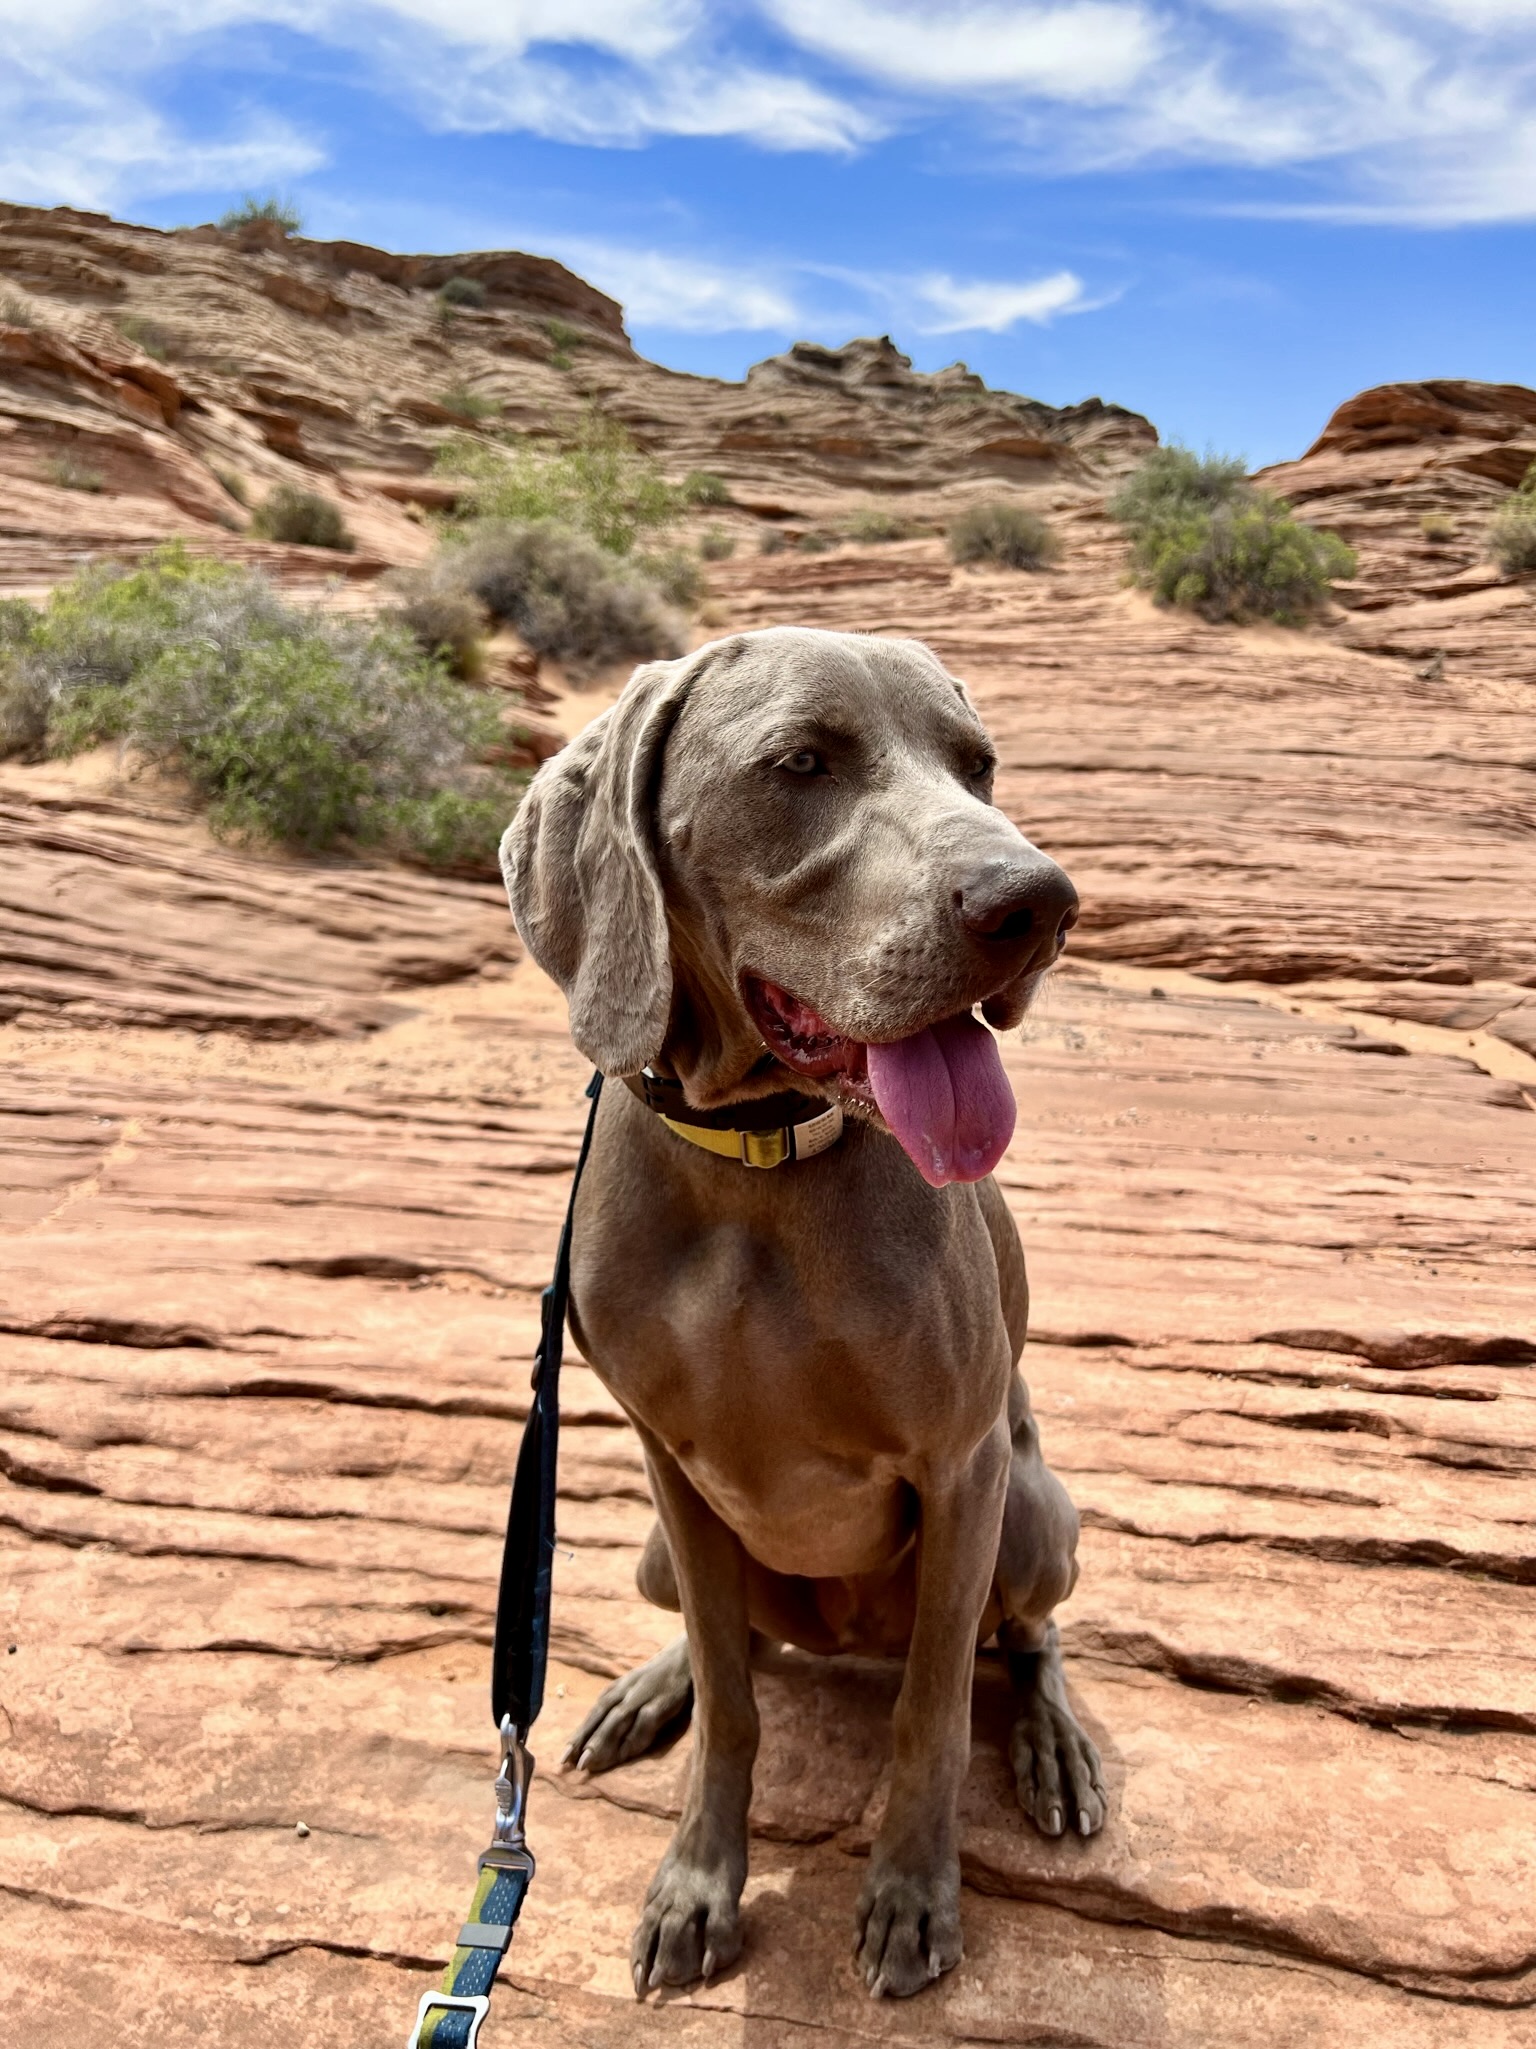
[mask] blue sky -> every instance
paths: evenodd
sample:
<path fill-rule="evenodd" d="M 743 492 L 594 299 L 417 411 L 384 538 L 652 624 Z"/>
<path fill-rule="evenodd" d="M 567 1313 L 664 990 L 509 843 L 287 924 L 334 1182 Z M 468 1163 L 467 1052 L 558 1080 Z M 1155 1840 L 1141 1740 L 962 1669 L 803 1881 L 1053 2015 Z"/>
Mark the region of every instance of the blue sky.
<path fill-rule="evenodd" d="M 661 362 L 732 377 L 791 340 L 889 331 L 923 368 L 963 358 L 993 382 L 1060 404 L 1095 393 L 1146 412 L 1167 436 L 1268 461 L 1300 452 L 1338 402 L 1369 383 L 1440 375 L 1536 384 L 1536 0 L 1061 0 L 1047 6 L 870 0 L 305 0 L 0 0 L 0 198 L 93 207 L 165 225 L 209 218 L 250 189 L 295 197 L 310 231 L 416 250 L 520 247 L 557 255 L 626 303 L 636 344 Z"/>

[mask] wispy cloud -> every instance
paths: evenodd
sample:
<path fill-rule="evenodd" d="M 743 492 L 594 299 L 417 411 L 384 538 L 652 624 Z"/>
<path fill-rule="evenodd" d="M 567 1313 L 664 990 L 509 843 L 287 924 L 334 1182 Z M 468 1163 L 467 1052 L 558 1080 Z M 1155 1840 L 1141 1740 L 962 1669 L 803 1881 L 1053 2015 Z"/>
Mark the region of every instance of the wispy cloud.
<path fill-rule="evenodd" d="M 535 240 L 620 301 L 631 324 L 680 333 L 779 332 L 793 329 L 804 316 L 802 303 L 789 284 L 765 277 L 761 266 L 715 263 L 693 256 L 558 235 Z"/>
<path fill-rule="evenodd" d="M 979 331 L 1002 334 L 1021 322 L 1043 326 L 1059 315 L 1090 310 L 1082 280 L 1071 271 L 1064 270 L 1029 282 L 960 281 L 946 274 L 929 273 L 911 280 L 907 299 L 921 307 L 916 322 L 919 332 L 935 335 Z"/>
<path fill-rule="evenodd" d="M 211 134 L 165 111 L 185 67 L 216 58 L 230 36 L 272 29 L 322 45 L 352 73 L 440 132 L 523 132 L 590 146 L 636 148 L 657 137 L 735 138 L 760 149 L 850 155 L 893 135 L 943 130 L 948 148 L 1005 171 L 1077 175 L 1172 165 L 1244 170 L 1253 206 L 1336 219 L 1442 224 L 1536 218 L 1536 0 L 835 0 L 543 0 L 137 0 L 128 34 L 118 0 L 0 0 L 0 173 L 11 192 L 114 204 L 148 193 L 303 174 L 328 147 L 256 102 Z"/>

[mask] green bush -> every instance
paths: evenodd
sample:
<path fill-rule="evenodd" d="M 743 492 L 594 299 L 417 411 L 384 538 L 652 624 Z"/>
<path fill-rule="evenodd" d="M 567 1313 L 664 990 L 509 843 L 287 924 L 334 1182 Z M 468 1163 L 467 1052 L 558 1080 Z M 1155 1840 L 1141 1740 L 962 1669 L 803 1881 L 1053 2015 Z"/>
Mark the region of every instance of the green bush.
<path fill-rule="evenodd" d="M 1161 525 L 1132 551 L 1137 580 L 1160 601 L 1193 610 L 1212 621 L 1268 618 L 1286 625 L 1299 625 L 1325 608 L 1334 582 L 1354 576 L 1355 556 L 1335 534 L 1313 529 L 1293 520 L 1285 502 L 1262 492 L 1253 493 L 1207 512 L 1189 511 L 1182 520 Z"/>
<path fill-rule="evenodd" d="M 14 293 L 7 292 L 0 296 L 0 324 L 30 329 L 36 325 L 36 318 L 30 303 Z"/>
<path fill-rule="evenodd" d="M 712 472 L 692 471 L 686 475 L 680 488 L 680 493 L 685 505 L 704 507 L 719 507 L 732 503 L 731 493 L 724 479 Z"/>
<path fill-rule="evenodd" d="M 685 612 L 696 611 L 706 595 L 703 575 L 697 559 L 685 550 L 675 548 L 638 554 L 632 558 L 635 571 L 653 585 L 667 603 Z"/>
<path fill-rule="evenodd" d="M 1455 539 L 1457 532 L 1457 521 L 1448 514 L 1436 511 L 1427 511 L 1420 515 L 1420 530 L 1425 540 L 1436 545 L 1448 543 Z"/>
<path fill-rule="evenodd" d="M 908 530 L 907 523 L 885 508 L 872 505 L 857 509 L 847 520 L 845 529 L 849 538 L 855 542 L 873 544 L 893 542 L 906 537 Z"/>
<path fill-rule="evenodd" d="M 178 350 L 179 338 L 175 332 L 158 322 L 140 315 L 126 314 L 118 318 L 117 325 L 124 337 L 146 354 L 159 361 L 168 361 Z"/>
<path fill-rule="evenodd" d="M 105 486 L 102 472 L 80 460 L 72 454 L 65 454 L 47 461 L 46 471 L 50 480 L 59 487 L 89 493 L 100 493 Z"/>
<path fill-rule="evenodd" d="M 475 309 L 483 309 L 488 302 L 489 292 L 484 282 L 478 279 L 461 276 L 452 276 L 438 289 L 437 298 L 442 305 Z"/>
<path fill-rule="evenodd" d="M 989 562 L 1020 570 L 1042 568 L 1059 557 L 1061 544 L 1044 518 L 1024 506 L 1005 500 L 992 500 L 966 509 L 951 522 L 948 535 L 950 556 L 956 563 Z"/>
<path fill-rule="evenodd" d="M 638 449 L 620 424 L 591 412 L 568 447 L 554 448 L 525 439 L 508 442 L 456 435 L 439 451 L 438 470 L 463 482 L 459 513 L 469 522 L 554 523 L 585 533 L 611 554 L 628 554 L 642 535 L 661 533 L 675 521 L 680 494 L 666 483 L 655 461 Z"/>
<path fill-rule="evenodd" d="M 457 417 L 476 424 L 499 416 L 502 409 L 500 400 L 476 390 L 461 382 L 438 394 L 437 402 L 444 410 Z"/>
<path fill-rule="evenodd" d="M 227 468 L 214 465 L 211 472 L 227 494 L 243 507 L 249 507 L 249 492 L 245 480 L 239 473 Z"/>
<path fill-rule="evenodd" d="M 294 204 L 275 195 L 259 198 L 248 193 L 238 205 L 226 211 L 218 221 L 219 228 L 226 232 L 234 232 L 254 224 L 269 223 L 278 227 L 285 237 L 298 233 L 303 225 L 302 216 Z"/>
<path fill-rule="evenodd" d="M 1505 575 L 1516 575 L 1536 568 L 1536 462 L 1527 469 L 1519 488 L 1497 506 L 1487 532 L 1488 549 Z"/>
<path fill-rule="evenodd" d="M 570 352 L 586 339 L 583 329 L 556 317 L 551 317 L 542 322 L 543 329 L 557 353 L 568 358 Z M 560 367 L 568 367 L 567 362 Z"/>
<path fill-rule="evenodd" d="M 1536 568 L 1536 495 L 1530 495 L 1523 486 L 1521 491 L 1511 495 L 1497 508 L 1489 525 L 1487 538 L 1490 552 L 1505 575 L 1517 575 Z"/>
<path fill-rule="evenodd" d="M 1109 503 L 1109 514 L 1135 538 L 1164 522 L 1180 522 L 1190 513 L 1206 513 L 1251 493 L 1243 460 L 1212 454 L 1202 457 L 1176 443 L 1155 448 L 1132 473 Z"/>
<path fill-rule="evenodd" d="M 64 754 L 115 739 L 134 757 L 184 775 L 218 832 L 319 851 L 343 842 L 383 845 L 428 862 L 492 870 L 496 839 L 516 802 L 517 782 L 477 764 L 500 736 L 495 712 L 485 699 L 455 683 L 394 624 L 335 617 L 290 606 L 257 573 L 192 558 L 173 545 L 135 570 L 94 565 L 55 592 L 45 610 L 0 613 L 0 738 L 9 752 Z"/>
<path fill-rule="evenodd" d="M 389 614 L 410 632 L 424 653 L 439 657 L 453 674 L 471 682 L 483 676 L 485 664 L 483 641 L 489 622 L 485 606 L 454 578 L 451 560 L 440 555 L 429 566 L 398 572 L 390 579 L 399 601 Z"/>
<path fill-rule="evenodd" d="M 812 555 L 818 555 L 832 550 L 837 545 L 834 537 L 818 530 L 813 529 L 805 532 L 800 536 L 797 545 L 800 552 Z"/>
<path fill-rule="evenodd" d="M 666 610 L 656 587 L 635 568 L 623 566 L 585 534 L 544 521 L 487 523 L 465 540 L 448 544 L 443 572 L 480 601 L 495 619 L 511 625 L 534 653 L 555 657 L 575 674 L 587 673 L 615 661 L 657 659 L 682 652 L 679 624 Z"/>
<path fill-rule="evenodd" d="M 1161 602 L 1195 610 L 1211 621 L 1265 619 L 1296 626 L 1317 615 L 1329 601 L 1334 583 L 1355 575 L 1355 556 L 1337 535 L 1297 522 L 1285 501 L 1252 486 L 1240 461 L 1171 446 L 1154 450 L 1113 497 L 1108 510 L 1128 531 L 1132 578 Z"/>
<path fill-rule="evenodd" d="M 774 555 L 784 551 L 787 545 L 786 536 L 779 530 L 772 527 L 765 527 L 760 533 L 758 539 L 758 551 L 764 555 Z"/>
<path fill-rule="evenodd" d="M 276 542 L 320 547 L 346 552 L 354 550 L 356 544 L 337 505 L 322 495 L 285 484 L 274 487 L 254 514 L 249 528 L 253 535 Z"/>
<path fill-rule="evenodd" d="M 721 526 L 710 526 L 698 542 L 698 553 L 703 560 L 713 562 L 729 559 L 736 551 L 736 538 Z"/>

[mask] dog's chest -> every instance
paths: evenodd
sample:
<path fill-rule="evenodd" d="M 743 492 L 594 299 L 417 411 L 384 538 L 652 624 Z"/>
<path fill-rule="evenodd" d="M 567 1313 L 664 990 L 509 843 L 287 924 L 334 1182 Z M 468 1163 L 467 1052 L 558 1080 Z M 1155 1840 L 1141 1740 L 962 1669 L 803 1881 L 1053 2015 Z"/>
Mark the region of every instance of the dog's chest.
<path fill-rule="evenodd" d="M 995 1421 L 1005 1401 L 1011 1362 L 990 1246 L 978 1216 L 923 1241 L 852 1199 L 811 1214 L 775 1212 L 754 1187 L 747 1212 L 667 1211 L 633 1186 L 613 1192 L 580 1221 L 573 1290 L 573 1324 L 584 1353 L 621 1403 L 674 1456 L 707 1500 L 765 1565 L 815 1577 L 872 1570 L 906 1539 L 913 1476 L 966 1457 Z"/>

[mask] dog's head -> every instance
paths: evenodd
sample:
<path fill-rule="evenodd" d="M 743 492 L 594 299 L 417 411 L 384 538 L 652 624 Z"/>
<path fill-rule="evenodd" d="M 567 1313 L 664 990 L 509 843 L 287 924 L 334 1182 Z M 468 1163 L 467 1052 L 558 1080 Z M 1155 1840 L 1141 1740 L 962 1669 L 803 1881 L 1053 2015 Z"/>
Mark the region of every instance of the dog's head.
<path fill-rule="evenodd" d="M 664 1055 L 696 1103 L 707 1105 L 795 1085 L 881 1115 L 930 1181 L 974 1179 L 991 1170 L 1012 1129 L 1012 1097 L 977 1007 L 998 1029 L 1017 1025 L 1039 979 L 1058 957 L 1078 906 L 1071 882 L 992 805 L 993 749 L 965 690 L 919 642 L 777 628 L 718 641 L 681 660 L 638 669 L 616 704 L 539 771 L 502 846 L 512 912 L 530 952 L 567 994 L 575 1043 L 605 1073 L 631 1073 Z"/>

